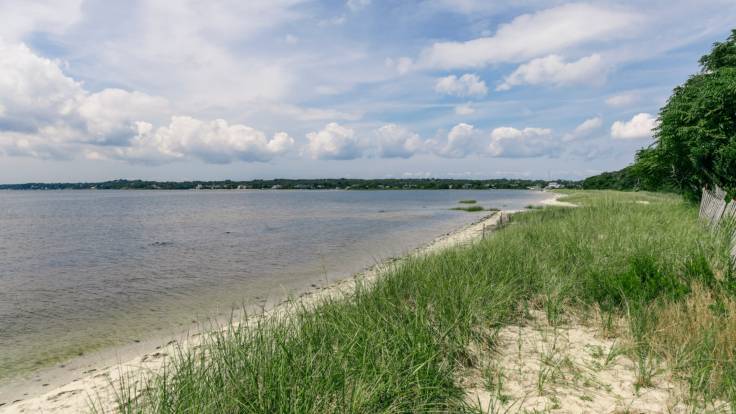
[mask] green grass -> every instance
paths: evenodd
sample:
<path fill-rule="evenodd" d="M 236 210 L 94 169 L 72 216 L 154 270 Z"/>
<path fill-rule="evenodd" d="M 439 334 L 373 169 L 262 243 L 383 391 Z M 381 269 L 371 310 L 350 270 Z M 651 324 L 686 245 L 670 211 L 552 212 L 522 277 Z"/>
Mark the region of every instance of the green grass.
<path fill-rule="evenodd" d="M 470 199 L 466 200 L 462 200 L 458 201 L 458 203 L 463 204 L 474 204 L 478 201 L 475 200 Z"/>
<path fill-rule="evenodd" d="M 182 352 L 163 373 L 156 374 L 144 387 L 121 389 L 119 405 L 122 412 L 169 413 L 275 413 L 473 412 L 463 401 L 464 393 L 455 379 L 464 368 L 477 363 L 467 349 L 470 342 L 492 345 L 498 328 L 521 321 L 529 304 L 537 304 L 553 319 L 570 309 L 584 312 L 599 308 L 602 313 L 627 318 L 633 345 L 625 351 L 636 361 L 641 387 L 647 387 L 653 362 L 666 361 L 689 387 L 694 399 L 722 398 L 736 403 L 736 364 L 733 357 L 736 338 L 736 306 L 732 296 L 733 276 L 728 264 L 727 241 L 709 232 L 697 219 L 697 208 L 673 196 L 643 193 L 574 192 L 565 200 L 582 205 L 578 208 L 550 207 L 515 215 L 510 225 L 477 244 L 399 263 L 371 287 L 361 286 L 351 295 L 341 300 L 332 299 L 307 307 L 295 304 L 278 317 L 258 317 L 256 326 L 231 329 L 211 336 L 201 349 Z M 685 320 L 678 325 L 670 323 L 674 314 Z"/>
<path fill-rule="evenodd" d="M 460 207 L 455 207 L 450 209 L 453 210 L 464 211 L 469 212 L 475 212 L 484 211 L 483 207 L 479 205 L 470 205 L 472 206 Z"/>

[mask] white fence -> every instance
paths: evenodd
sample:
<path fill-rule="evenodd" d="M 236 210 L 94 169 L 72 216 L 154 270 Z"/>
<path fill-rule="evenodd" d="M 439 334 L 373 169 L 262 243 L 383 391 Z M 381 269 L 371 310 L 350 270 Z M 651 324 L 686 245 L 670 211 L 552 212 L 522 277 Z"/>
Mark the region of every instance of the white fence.
<path fill-rule="evenodd" d="M 708 222 L 711 227 L 717 230 L 724 230 L 730 232 L 732 242 L 731 257 L 733 263 L 736 264 L 736 199 L 729 202 L 725 202 L 726 194 L 721 188 L 716 187 L 714 191 L 704 188 L 702 196 L 699 215 Z"/>

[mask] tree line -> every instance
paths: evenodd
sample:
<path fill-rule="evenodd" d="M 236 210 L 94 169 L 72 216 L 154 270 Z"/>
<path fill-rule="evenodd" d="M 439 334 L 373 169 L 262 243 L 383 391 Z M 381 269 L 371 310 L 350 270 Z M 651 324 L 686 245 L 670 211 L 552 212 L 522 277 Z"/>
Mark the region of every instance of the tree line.
<path fill-rule="evenodd" d="M 632 165 L 621 170 L 590 177 L 582 182 L 582 188 L 607 188 L 676 191 L 691 199 L 699 199 L 702 188 L 718 186 L 726 190 L 730 197 L 736 196 L 736 28 L 724 42 L 716 42 L 709 53 L 699 59 L 700 71 L 690 77 L 684 84 L 677 86 L 658 114 L 659 123 L 654 132 L 654 144 L 637 152 L 635 161 Z"/>
<path fill-rule="evenodd" d="M 551 181 L 541 180 L 513 179 L 488 179 L 484 180 L 427 178 L 428 179 L 355 179 L 343 178 L 329 179 L 278 179 L 237 181 L 231 180 L 209 181 L 161 181 L 127 180 L 123 179 L 101 182 L 63 183 L 40 183 L 6 184 L 0 185 L 0 190 L 71 190 L 75 189 L 124 190 L 197 190 L 224 189 L 228 190 L 241 189 L 292 189 L 296 190 L 345 189 L 359 190 L 434 189 L 515 189 L 544 188 Z M 580 182 L 568 180 L 558 180 L 557 183 L 567 188 L 580 188 Z"/>

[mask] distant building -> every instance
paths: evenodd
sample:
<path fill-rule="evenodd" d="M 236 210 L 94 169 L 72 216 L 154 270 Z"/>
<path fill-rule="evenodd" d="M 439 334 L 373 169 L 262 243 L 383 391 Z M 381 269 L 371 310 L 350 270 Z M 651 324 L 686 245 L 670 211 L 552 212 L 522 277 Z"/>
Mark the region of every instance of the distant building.
<path fill-rule="evenodd" d="M 564 185 L 562 185 L 556 182 L 549 182 L 545 188 L 546 189 L 557 189 L 564 188 Z"/>

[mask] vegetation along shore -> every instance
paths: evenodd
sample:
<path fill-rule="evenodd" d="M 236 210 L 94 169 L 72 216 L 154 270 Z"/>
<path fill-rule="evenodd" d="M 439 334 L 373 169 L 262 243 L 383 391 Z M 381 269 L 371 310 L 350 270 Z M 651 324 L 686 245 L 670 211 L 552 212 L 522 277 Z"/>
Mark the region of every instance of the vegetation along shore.
<path fill-rule="evenodd" d="M 414 411 L 491 412 L 587 408 L 591 412 L 603 412 L 613 406 L 622 411 L 684 412 L 706 410 L 727 412 L 736 401 L 736 357 L 736 304 L 728 252 L 730 243 L 698 222 L 697 208 L 672 195 L 632 193 L 573 193 L 565 201 L 580 205 L 578 209 L 549 207 L 514 216 L 510 226 L 475 244 L 410 258 L 390 268 L 371 284 L 358 283 L 344 298 L 331 297 L 295 305 L 276 315 L 262 317 L 250 325 L 219 331 L 202 341 L 201 348 L 185 350 L 171 358 L 169 369 L 143 383 L 129 382 L 119 389 L 118 407 L 127 412 L 398 412 Z"/>
<path fill-rule="evenodd" d="M 728 412 L 736 401 L 736 368 L 733 345 L 736 341 L 736 302 L 733 298 L 733 278 L 725 233 L 712 232 L 698 220 L 698 208 L 675 195 L 587 191 L 569 193 L 560 203 L 575 204 L 575 209 L 551 205 L 513 215 L 509 224 L 479 240 L 478 228 L 441 246 L 376 270 L 380 277 L 359 278 L 342 288 L 284 305 L 278 311 L 251 317 L 248 323 L 229 325 L 197 337 L 189 347 L 176 344 L 147 358 L 159 368 L 140 372 L 125 363 L 111 390 L 97 389 L 91 396 L 77 395 L 94 412 L 393 412 L 420 411 L 465 412 L 569 411 L 583 408 L 593 412 L 608 412 L 612 406 L 622 412 Z M 82 385 L 70 384 L 35 401 L 54 399 L 61 403 Z M 20 403 L 6 407 L 12 413 L 24 405 Z M 97 381 L 111 381 L 102 373 Z"/>
<path fill-rule="evenodd" d="M 547 187 L 551 182 L 554 187 L 561 186 L 565 188 L 580 188 L 580 182 L 572 180 L 551 181 L 547 180 L 511 179 L 502 178 L 481 180 L 432 178 L 420 179 L 367 179 L 324 178 L 320 179 L 281 179 L 236 181 L 232 180 L 206 181 L 162 181 L 128 180 L 124 179 L 100 182 L 0 184 L 0 190 L 169 190 L 241 190 L 245 189 L 312 190 L 341 189 L 350 190 L 403 190 L 410 189 L 433 190 L 463 189 L 539 189 Z"/>

